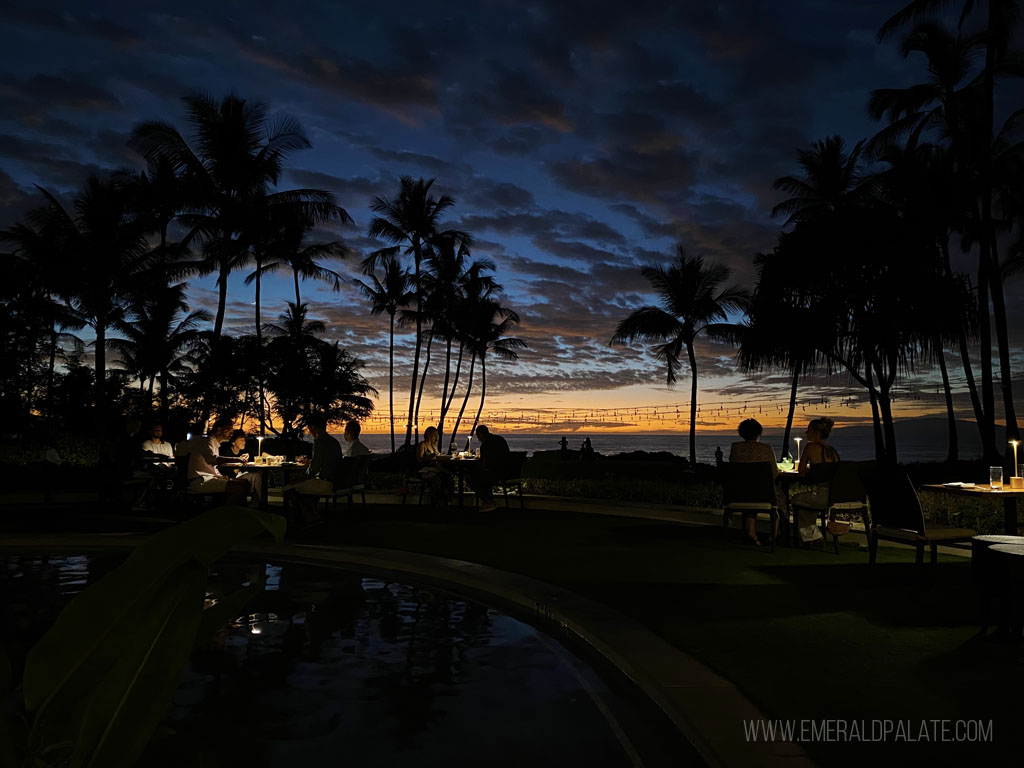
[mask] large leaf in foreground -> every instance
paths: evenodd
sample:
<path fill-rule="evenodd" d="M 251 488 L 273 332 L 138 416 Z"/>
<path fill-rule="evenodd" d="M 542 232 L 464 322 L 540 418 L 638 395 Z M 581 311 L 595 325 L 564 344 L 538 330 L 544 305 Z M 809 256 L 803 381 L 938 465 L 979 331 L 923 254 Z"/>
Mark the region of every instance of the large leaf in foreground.
<path fill-rule="evenodd" d="M 126 642 L 127 649 L 97 682 L 82 714 L 71 759 L 71 768 L 131 768 L 146 747 L 153 732 L 163 717 L 180 681 L 182 670 L 187 662 L 201 615 L 208 567 L 196 560 L 190 560 L 177 568 L 143 606 L 129 617 L 125 617 L 114 629 Z"/>
<path fill-rule="evenodd" d="M 77 596 L 64 608 L 54 625 L 32 650 L 27 659 L 24 680 L 25 706 L 36 715 L 36 727 L 44 727 L 47 732 L 66 733 L 76 707 L 90 695 L 94 686 L 123 655 L 130 653 L 139 636 L 120 631 L 120 627 L 131 626 L 167 578 L 182 564 L 193 559 L 206 566 L 224 554 L 231 545 L 269 531 L 278 540 L 283 536 L 287 522 L 281 516 L 241 507 L 216 509 L 154 535 L 137 548 L 123 564 Z"/>

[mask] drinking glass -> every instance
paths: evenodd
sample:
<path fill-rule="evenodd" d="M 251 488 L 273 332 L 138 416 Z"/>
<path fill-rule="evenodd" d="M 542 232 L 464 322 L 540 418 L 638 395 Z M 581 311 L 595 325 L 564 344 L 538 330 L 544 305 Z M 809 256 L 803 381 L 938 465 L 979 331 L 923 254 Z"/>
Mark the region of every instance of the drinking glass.
<path fill-rule="evenodd" d="M 1001 489 L 1003 484 L 1002 467 L 996 466 L 994 467 L 990 467 L 990 487 L 993 489 Z"/>

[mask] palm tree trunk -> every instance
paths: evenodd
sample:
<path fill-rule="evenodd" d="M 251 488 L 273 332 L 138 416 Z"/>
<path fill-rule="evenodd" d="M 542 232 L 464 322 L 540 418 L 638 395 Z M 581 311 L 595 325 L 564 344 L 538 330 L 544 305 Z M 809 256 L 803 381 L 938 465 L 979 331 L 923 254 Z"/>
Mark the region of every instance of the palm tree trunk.
<path fill-rule="evenodd" d="M 395 436 L 394 411 L 394 312 L 388 314 L 390 319 L 389 328 L 389 415 L 391 442 L 391 451 L 393 455 L 396 451 Z"/>
<path fill-rule="evenodd" d="M 885 458 L 885 448 L 883 434 L 881 424 L 881 417 L 876 389 L 873 382 L 874 377 L 871 368 L 871 364 L 869 360 L 865 365 L 865 373 L 872 416 L 872 431 L 875 447 L 875 457 L 877 462 L 883 462 Z"/>
<path fill-rule="evenodd" d="M 414 362 L 411 380 L 408 418 L 406 428 L 405 446 L 410 446 L 412 439 L 412 432 L 417 386 L 417 381 L 421 348 L 422 318 L 422 294 L 420 282 L 420 274 L 421 250 L 418 237 L 413 242 L 415 267 L 414 278 L 414 286 L 416 293 L 416 301 L 417 305 Z"/>
<path fill-rule="evenodd" d="M 481 354 L 481 391 L 480 402 L 474 423 L 470 433 L 471 435 L 475 434 L 476 430 L 479 424 L 483 409 L 486 395 L 486 377 L 485 356 Z"/>
<path fill-rule="evenodd" d="M 1006 310 L 1002 275 L 999 267 L 996 241 L 993 236 L 991 243 L 991 295 L 1000 367 L 1000 381 L 1004 407 L 1006 439 L 1018 440 L 1020 435 L 1013 398 L 1012 377 Z M 1012 451 L 1007 450 L 1007 456 L 1012 463 Z M 1014 466 L 1013 473 L 1017 472 Z"/>
<path fill-rule="evenodd" d="M 981 255 L 979 261 L 978 288 L 978 313 L 980 344 L 981 378 L 981 395 L 983 418 L 982 435 L 984 455 L 987 461 L 993 461 L 1002 454 L 995 447 L 994 426 L 995 411 L 991 351 L 991 322 L 989 308 L 990 266 L 989 240 L 983 236 L 980 242 Z"/>
<path fill-rule="evenodd" d="M 57 325 L 54 323 L 51 330 L 48 361 L 46 393 L 45 397 L 46 419 L 48 425 L 52 420 L 52 395 L 54 386 L 55 374 L 55 364 L 58 339 Z"/>
<path fill-rule="evenodd" d="M 165 368 L 161 370 L 160 377 L 160 417 L 162 421 L 166 421 L 168 415 L 169 407 L 168 374 L 168 370 Z"/>
<path fill-rule="evenodd" d="M 695 354 L 692 342 L 687 342 L 687 350 L 692 381 L 691 386 L 690 411 L 689 447 L 690 463 L 691 467 L 696 467 L 696 450 L 695 437 L 698 389 L 697 382 L 697 371 Z"/>
<path fill-rule="evenodd" d="M 443 382 L 440 404 L 439 417 L 437 428 L 438 430 L 438 446 L 443 446 L 443 426 L 447 411 L 448 391 L 451 371 L 450 367 L 452 340 L 449 336 L 446 340 L 445 374 Z"/>
<path fill-rule="evenodd" d="M 258 411 L 261 436 L 266 433 L 265 388 L 262 366 L 263 350 L 261 308 L 261 292 L 262 260 L 261 255 L 257 253 L 255 263 L 255 294 L 254 298 L 255 328 L 257 361 Z"/>
<path fill-rule="evenodd" d="M 933 344 L 937 350 L 939 367 L 942 381 L 947 413 L 948 439 L 947 462 L 954 462 L 958 460 L 958 440 L 957 425 L 952 393 L 941 339 L 936 334 L 933 340 Z"/>
<path fill-rule="evenodd" d="M 296 303 L 296 307 L 299 307 L 301 304 L 300 292 L 299 277 L 299 273 L 298 269 L 293 267 L 293 275 L 295 295 Z"/>
<path fill-rule="evenodd" d="M 225 312 L 228 282 L 229 268 L 226 260 L 222 260 L 219 272 L 218 285 L 219 292 L 218 301 L 218 307 L 216 315 L 213 334 L 215 342 L 219 341 L 222 334 Z"/>
<path fill-rule="evenodd" d="M 471 353 L 471 362 L 466 392 L 464 399 L 451 436 L 450 445 L 450 451 L 455 445 L 455 441 L 462 418 L 467 405 L 473 381 L 473 375 L 476 356 Z"/>
<path fill-rule="evenodd" d="M 106 327 L 104 318 L 97 318 L 96 326 L 95 353 L 95 394 L 97 429 L 97 434 L 101 437 L 105 436 L 106 422 L 105 369 L 105 343 Z"/>
<path fill-rule="evenodd" d="M 457 360 L 457 364 L 454 375 L 445 409 L 446 414 L 450 409 L 454 399 L 457 386 L 459 381 L 464 352 L 464 344 L 460 343 L 459 352 Z"/>
<path fill-rule="evenodd" d="M 878 400 L 882 418 L 882 422 L 885 444 L 885 458 L 887 463 L 893 465 L 897 464 L 897 455 L 893 416 L 891 406 L 891 398 L 890 394 L 895 375 L 895 361 L 890 360 L 888 372 L 883 373 L 880 363 L 876 359 L 874 366 L 879 384 Z"/>
<path fill-rule="evenodd" d="M 795 367 L 793 374 L 787 419 L 780 452 L 780 459 L 790 454 L 789 444 L 794 416 L 799 377 L 799 367 Z"/>
<path fill-rule="evenodd" d="M 958 326 L 958 341 L 962 365 L 966 380 L 973 411 L 975 416 L 983 446 L 985 445 L 984 432 L 983 427 L 985 420 L 971 361 L 967 336 L 962 323 Z M 944 261 L 944 268 L 947 279 L 952 279 L 952 272 L 948 239 L 948 234 L 939 240 Z"/>
<path fill-rule="evenodd" d="M 414 415 L 414 426 L 416 441 L 418 444 L 419 428 L 419 416 L 424 387 L 431 359 L 433 333 L 431 333 L 428 339 L 423 370 L 420 379 Z"/>

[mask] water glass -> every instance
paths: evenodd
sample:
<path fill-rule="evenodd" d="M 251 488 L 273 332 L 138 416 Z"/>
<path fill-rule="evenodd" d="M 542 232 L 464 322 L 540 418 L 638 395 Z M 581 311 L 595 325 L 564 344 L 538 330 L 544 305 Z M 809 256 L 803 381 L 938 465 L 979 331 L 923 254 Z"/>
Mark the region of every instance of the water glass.
<path fill-rule="evenodd" d="M 1001 489 L 1003 484 L 1002 467 L 996 466 L 990 468 L 990 487 L 993 489 Z"/>

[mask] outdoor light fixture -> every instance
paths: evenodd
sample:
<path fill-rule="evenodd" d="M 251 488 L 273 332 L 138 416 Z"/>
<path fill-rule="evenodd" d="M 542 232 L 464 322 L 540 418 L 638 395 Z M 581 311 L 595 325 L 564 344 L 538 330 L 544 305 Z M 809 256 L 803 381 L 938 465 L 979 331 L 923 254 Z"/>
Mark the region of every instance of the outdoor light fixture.
<path fill-rule="evenodd" d="M 1008 442 L 1013 446 L 1014 458 L 1013 466 L 1010 481 L 1011 489 L 1024 489 L 1024 477 L 1021 476 L 1021 469 L 1018 463 L 1018 455 L 1017 451 L 1020 440 L 1013 439 Z"/>
<path fill-rule="evenodd" d="M 794 440 L 796 444 L 796 455 L 795 462 L 798 466 L 800 459 L 800 443 L 802 442 L 802 438 L 797 437 Z"/>

